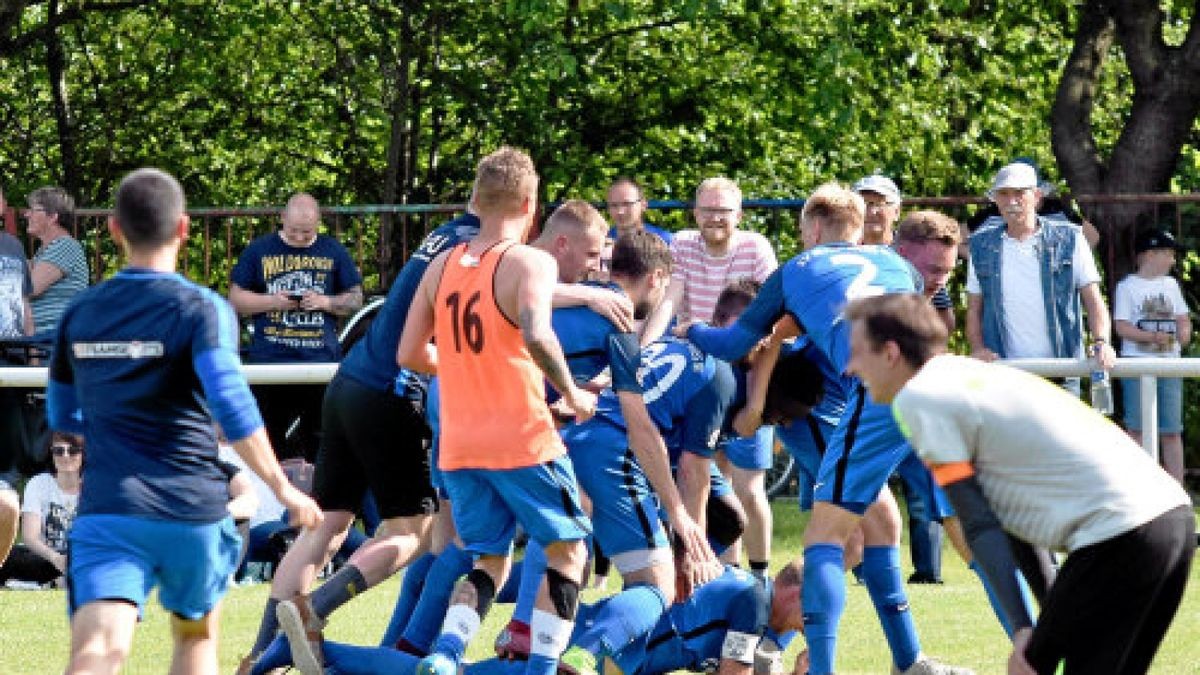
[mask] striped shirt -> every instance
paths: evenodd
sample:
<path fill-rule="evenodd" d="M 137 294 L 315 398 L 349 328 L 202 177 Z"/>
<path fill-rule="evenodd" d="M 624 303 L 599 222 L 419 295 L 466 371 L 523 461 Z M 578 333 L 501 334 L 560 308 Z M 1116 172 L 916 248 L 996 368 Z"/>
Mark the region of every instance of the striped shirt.
<path fill-rule="evenodd" d="M 89 270 L 84 250 L 77 240 L 69 236 L 62 236 L 42 246 L 31 260 L 31 267 L 41 261 L 62 270 L 63 276 L 31 301 L 36 333 L 54 331 L 63 312 L 75 295 L 86 288 L 89 283 Z"/>
<path fill-rule="evenodd" d="M 774 251 L 766 238 L 757 232 L 734 230 L 729 253 L 720 257 L 709 255 L 699 230 L 686 230 L 675 234 L 671 246 L 674 265 L 672 280 L 681 283 L 684 289 L 682 305 L 676 311 L 680 321 L 697 320 L 710 322 L 718 296 L 731 282 L 743 278 L 750 278 L 761 283 L 779 266 Z"/>

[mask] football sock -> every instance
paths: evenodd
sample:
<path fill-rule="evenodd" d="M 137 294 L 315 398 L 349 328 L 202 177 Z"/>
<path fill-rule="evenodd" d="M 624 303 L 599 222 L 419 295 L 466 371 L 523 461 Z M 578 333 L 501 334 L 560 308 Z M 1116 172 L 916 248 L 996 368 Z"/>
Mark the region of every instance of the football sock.
<path fill-rule="evenodd" d="M 914 663 L 920 652 L 920 645 L 901 577 L 899 548 L 891 546 L 869 546 L 864 549 L 862 568 L 863 579 L 874 604 L 882 627 L 892 653 L 894 663 L 902 671 L 906 670 Z"/>
<path fill-rule="evenodd" d="M 805 548 L 802 595 L 802 604 L 804 611 L 805 636 L 809 650 L 810 664 L 809 675 L 827 675 L 834 672 L 838 624 L 845 607 L 846 591 L 844 572 L 844 555 L 842 547 L 831 544 L 816 544 Z"/>
<path fill-rule="evenodd" d="M 389 647 L 395 645 L 400 638 L 409 620 L 422 593 L 426 576 L 430 567 L 437 558 L 433 553 L 425 553 L 406 567 L 401 586 L 389 623 L 379 645 Z"/>

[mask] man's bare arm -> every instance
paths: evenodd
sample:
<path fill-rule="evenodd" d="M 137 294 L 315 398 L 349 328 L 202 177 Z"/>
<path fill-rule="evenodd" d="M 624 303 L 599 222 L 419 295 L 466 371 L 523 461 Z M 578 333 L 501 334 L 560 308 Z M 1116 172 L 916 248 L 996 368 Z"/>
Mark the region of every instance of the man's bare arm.
<path fill-rule="evenodd" d="M 417 372 L 435 374 L 437 369 L 436 350 L 429 345 L 434 333 L 434 302 L 437 288 L 447 256 L 444 252 L 429 264 L 413 297 L 397 349 L 397 363 L 401 366 Z"/>

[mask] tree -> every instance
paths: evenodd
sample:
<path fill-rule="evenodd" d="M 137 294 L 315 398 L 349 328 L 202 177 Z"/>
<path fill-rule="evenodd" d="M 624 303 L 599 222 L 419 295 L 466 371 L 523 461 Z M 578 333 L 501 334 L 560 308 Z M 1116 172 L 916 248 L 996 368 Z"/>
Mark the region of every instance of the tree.
<path fill-rule="evenodd" d="M 1063 70 L 1053 108 L 1052 128 L 1053 150 L 1073 192 L 1082 195 L 1111 195 L 1168 192 L 1184 149 L 1193 132 L 1200 107 L 1200 15 L 1179 3 L 1169 3 L 1167 11 L 1154 0 L 1087 0 L 1080 9 L 1072 51 Z M 1087 214 L 1107 236 L 1110 281 L 1117 280 L 1133 267 L 1132 241 L 1137 227 L 1146 225 L 1152 209 L 1145 204 L 1102 201 L 1084 205 Z M 1128 95 L 1126 116 L 1114 140 L 1106 144 L 1105 132 L 1096 126 L 1094 113 L 1107 92 L 1109 102 Z M 1129 73 L 1129 88 L 1105 74 L 1105 66 L 1119 46 Z M 1171 44 L 1182 33 L 1182 40 Z M 1106 84 L 1112 91 L 1101 91 Z"/>

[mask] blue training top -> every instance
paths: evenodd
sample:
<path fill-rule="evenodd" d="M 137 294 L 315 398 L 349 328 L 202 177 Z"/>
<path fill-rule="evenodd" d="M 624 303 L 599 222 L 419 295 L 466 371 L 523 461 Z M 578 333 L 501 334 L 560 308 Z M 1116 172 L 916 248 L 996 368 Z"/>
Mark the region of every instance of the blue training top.
<path fill-rule="evenodd" d="M 641 394 L 643 390 L 637 376 L 641 361 L 641 356 L 637 336 L 631 332 L 622 332 L 609 320 L 584 305 L 554 309 L 552 317 L 552 327 L 560 343 L 570 371 L 578 385 L 592 380 L 606 368 L 611 368 L 612 390 Z M 612 283 L 602 287 L 621 293 L 620 287 Z"/>
<path fill-rule="evenodd" d="M 741 358 L 764 336 L 770 332 L 774 323 L 786 312 L 792 315 L 817 348 L 824 354 L 838 373 L 844 373 L 849 359 L 849 325 L 841 319 L 841 313 L 849 300 L 886 293 L 915 291 L 911 268 L 907 262 L 888 247 L 832 243 L 818 246 L 797 255 L 775 271 L 766 281 L 756 297 L 732 326 L 723 329 L 694 324 L 688 331 L 688 337 L 705 351 L 729 360 Z"/>
<path fill-rule="evenodd" d="M 364 335 L 353 347 L 341 363 L 339 372 L 370 388 L 390 391 L 400 376 L 400 389 L 413 381 L 411 373 L 402 370 L 397 363 L 396 351 L 412 300 L 429 263 L 441 253 L 464 241 L 472 239 L 478 234 L 480 222 L 473 214 L 465 214 L 440 226 L 429 233 L 405 264 L 391 286 L 384 304 Z"/>
<path fill-rule="evenodd" d="M 173 274 L 129 268 L 78 295 L 61 317 L 50 364 L 46 406 L 52 429 L 84 433 L 87 448 L 78 513 L 131 515 L 196 522 L 215 522 L 227 516 L 228 479 L 219 466 L 214 416 L 230 440 L 241 440 L 262 427 L 262 421 L 239 366 L 237 351 L 237 322 L 231 306 L 217 294 Z"/>
<path fill-rule="evenodd" d="M 729 364 L 705 355 L 688 342 L 666 337 L 642 349 L 642 366 L 639 373 L 645 403 L 651 418 L 663 436 L 673 458 L 682 450 L 705 456 L 712 456 L 727 410 L 733 401 L 736 386 Z M 625 430 L 626 426 L 616 395 L 606 389 L 599 397 L 596 417 Z"/>

